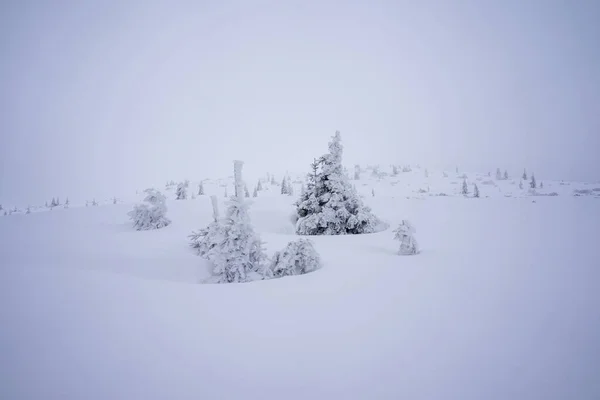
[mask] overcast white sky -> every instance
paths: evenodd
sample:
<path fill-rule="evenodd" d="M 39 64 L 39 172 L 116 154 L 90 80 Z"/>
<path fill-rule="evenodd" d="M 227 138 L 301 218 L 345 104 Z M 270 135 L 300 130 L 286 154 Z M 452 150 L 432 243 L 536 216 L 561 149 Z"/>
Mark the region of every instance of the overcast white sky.
<path fill-rule="evenodd" d="M 0 199 L 20 205 L 41 203 L 50 196 L 90 197 L 127 191 L 172 179 L 198 179 L 231 174 L 233 158 L 244 159 L 247 173 L 306 171 L 312 158 L 325 152 L 329 137 L 339 128 L 345 147 L 345 163 L 419 163 L 432 167 L 455 166 L 485 172 L 498 166 L 516 175 L 524 166 L 546 179 L 600 180 L 600 3 L 596 1 L 513 0 L 503 1 L 211 1 L 6 1 L 0 3 Z"/>

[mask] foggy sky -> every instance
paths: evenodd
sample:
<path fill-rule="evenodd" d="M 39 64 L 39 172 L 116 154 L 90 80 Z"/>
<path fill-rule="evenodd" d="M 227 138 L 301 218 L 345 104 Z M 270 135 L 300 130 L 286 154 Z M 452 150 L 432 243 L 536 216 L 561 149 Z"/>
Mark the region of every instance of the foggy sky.
<path fill-rule="evenodd" d="M 52 196 L 109 196 L 173 179 L 182 180 L 231 175 L 233 158 L 245 160 L 245 173 L 251 177 L 265 172 L 306 171 L 313 158 L 325 152 L 330 135 L 340 129 L 345 149 L 344 163 L 350 167 L 355 163 L 418 163 L 434 168 L 455 168 L 485 172 L 500 167 L 517 176 L 525 166 L 543 179 L 600 180 L 600 2 L 594 1 L 355 1 L 156 1 L 6 1 L 0 7 L 0 201 L 21 206 L 40 203 Z"/>

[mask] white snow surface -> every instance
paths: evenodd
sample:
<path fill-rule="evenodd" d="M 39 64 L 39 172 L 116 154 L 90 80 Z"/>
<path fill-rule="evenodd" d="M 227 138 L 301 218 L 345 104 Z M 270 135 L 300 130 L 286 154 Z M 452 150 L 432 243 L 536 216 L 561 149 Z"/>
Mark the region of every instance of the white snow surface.
<path fill-rule="evenodd" d="M 172 192 L 168 201 L 170 225 L 156 231 L 135 231 L 126 215 L 133 202 L 11 215 L 0 219 L 0 399 L 513 399 L 600 399 L 600 201 L 592 196 L 572 197 L 573 186 L 564 189 L 568 194 L 552 197 L 506 197 L 502 187 L 518 192 L 518 184 L 480 185 L 482 199 L 460 197 L 460 178 L 440 178 L 433 186 L 447 185 L 449 197 L 435 197 L 415 191 L 430 185 L 421 172 L 413 173 L 410 190 L 405 175 L 378 180 L 352 181 L 374 212 L 392 227 L 407 218 L 417 227 L 421 253 L 410 257 L 398 256 L 392 230 L 367 235 L 310 237 L 323 262 L 323 268 L 305 275 L 241 284 L 198 284 L 209 275 L 209 266 L 189 245 L 188 234 L 213 220 L 209 196 L 174 202 Z M 290 217 L 295 197 L 281 196 L 276 187 L 251 200 L 250 217 L 270 256 L 296 238 Z M 547 193 L 559 189 L 559 183 L 544 182 Z M 207 194 L 223 192 L 206 184 Z"/>

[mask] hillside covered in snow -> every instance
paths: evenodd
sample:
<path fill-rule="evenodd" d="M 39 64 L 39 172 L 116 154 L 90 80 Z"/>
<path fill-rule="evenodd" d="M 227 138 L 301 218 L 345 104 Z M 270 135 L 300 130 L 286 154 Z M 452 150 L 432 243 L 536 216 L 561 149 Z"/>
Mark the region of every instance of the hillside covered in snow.
<path fill-rule="evenodd" d="M 311 237 L 323 267 L 309 274 L 241 284 L 200 285 L 210 274 L 210 265 L 189 246 L 188 234 L 213 220 L 209 195 L 219 195 L 219 209 L 224 210 L 225 191 L 234 192 L 232 178 L 201 181 L 190 183 L 186 200 L 176 200 L 176 184 L 163 188 L 171 224 L 158 230 L 136 231 L 126 216 L 143 193 L 89 204 L 75 204 L 12 213 L 0 219 L 1 351 L 4 360 L 0 398 L 126 399 L 244 398 L 327 399 L 399 399 L 590 399 L 599 398 L 600 338 L 598 228 L 600 224 L 600 185 L 543 180 L 543 188 L 519 187 L 520 177 L 498 180 L 485 174 L 425 170 L 416 166 L 404 172 L 399 167 L 396 175 L 391 168 L 362 168 L 351 182 L 364 202 L 390 227 L 373 234 Z M 280 177 L 264 177 L 254 198 L 255 183 L 249 184 L 249 215 L 269 257 L 297 237 L 292 217 L 304 180 L 300 175 L 290 178 L 292 194 L 282 194 Z M 405 218 L 414 224 L 421 251 L 417 256 L 400 257 L 392 230 Z M 477 184 L 480 198 L 473 198 L 473 184 Z M 468 195 L 462 193 L 463 181 L 467 181 Z"/>

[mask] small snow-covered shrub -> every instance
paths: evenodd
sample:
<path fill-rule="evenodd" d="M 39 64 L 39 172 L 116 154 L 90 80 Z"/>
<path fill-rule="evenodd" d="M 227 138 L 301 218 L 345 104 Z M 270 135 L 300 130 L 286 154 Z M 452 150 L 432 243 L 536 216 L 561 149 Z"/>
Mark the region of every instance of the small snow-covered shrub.
<path fill-rule="evenodd" d="M 189 181 L 186 180 L 186 181 L 179 183 L 176 190 L 176 199 L 179 200 L 183 200 L 187 199 L 187 190 L 189 185 Z"/>
<path fill-rule="evenodd" d="M 307 239 L 301 239 L 288 243 L 284 250 L 276 252 L 272 260 L 270 268 L 274 277 L 279 277 L 304 274 L 315 270 L 321 268 L 321 261 L 319 255 L 314 248 L 311 241 Z"/>
<path fill-rule="evenodd" d="M 403 220 L 397 229 L 393 231 L 395 235 L 394 239 L 401 241 L 399 252 L 399 254 L 404 255 L 414 255 L 419 253 L 418 244 L 416 240 L 413 235 L 417 231 L 408 220 Z"/>
<path fill-rule="evenodd" d="M 159 229 L 168 225 L 172 222 L 165 216 L 167 211 L 165 196 L 156 189 L 146 189 L 145 203 L 141 204 L 135 205 L 133 210 L 128 213 L 128 215 L 133 222 L 136 230 L 144 230 Z"/>

